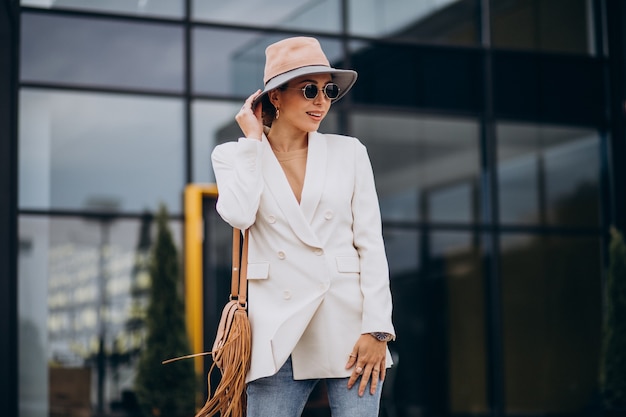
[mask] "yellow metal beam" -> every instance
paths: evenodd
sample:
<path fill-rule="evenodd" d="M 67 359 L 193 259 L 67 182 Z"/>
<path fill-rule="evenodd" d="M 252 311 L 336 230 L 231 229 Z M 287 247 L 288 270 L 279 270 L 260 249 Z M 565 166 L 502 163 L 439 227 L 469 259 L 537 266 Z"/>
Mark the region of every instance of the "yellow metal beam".
<path fill-rule="evenodd" d="M 217 197 L 217 186 L 213 184 L 190 184 L 185 187 L 184 194 L 184 205 L 185 217 L 184 221 L 185 295 L 185 305 L 186 325 L 191 347 L 193 353 L 205 352 L 203 328 L 204 330 L 203 313 L 203 259 L 204 223 L 202 205 L 204 197 Z M 194 368 L 197 375 L 203 374 L 203 357 L 195 357 L 194 362 Z"/>

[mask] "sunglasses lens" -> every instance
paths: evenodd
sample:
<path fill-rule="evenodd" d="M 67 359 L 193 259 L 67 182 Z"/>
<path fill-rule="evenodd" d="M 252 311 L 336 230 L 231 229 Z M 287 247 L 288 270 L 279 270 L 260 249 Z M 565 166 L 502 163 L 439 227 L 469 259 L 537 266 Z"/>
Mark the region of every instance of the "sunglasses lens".
<path fill-rule="evenodd" d="M 328 99 L 335 99 L 338 97 L 340 89 L 337 85 L 333 83 L 329 83 L 324 86 L 324 93 Z M 305 98 L 311 100 L 316 98 L 319 92 L 317 85 L 313 84 L 307 84 L 303 89 L 304 94 Z"/>
<path fill-rule="evenodd" d="M 318 87 L 314 84 L 307 84 L 304 88 L 304 94 L 305 98 L 309 99 L 313 99 L 317 96 L 318 92 Z"/>
<path fill-rule="evenodd" d="M 330 99 L 335 99 L 338 97 L 340 89 L 339 88 L 336 84 L 330 83 L 325 86 L 325 91 L 324 89 L 326 96 Z"/>

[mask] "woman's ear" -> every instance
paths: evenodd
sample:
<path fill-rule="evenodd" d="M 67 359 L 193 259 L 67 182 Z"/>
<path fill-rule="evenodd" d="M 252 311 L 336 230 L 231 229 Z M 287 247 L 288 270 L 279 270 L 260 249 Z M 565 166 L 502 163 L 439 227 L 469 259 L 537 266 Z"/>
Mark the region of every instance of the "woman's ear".
<path fill-rule="evenodd" d="M 268 96 L 269 100 L 271 103 L 275 108 L 279 108 L 279 93 L 278 89 L 274 89 L 268 93 Z"/>

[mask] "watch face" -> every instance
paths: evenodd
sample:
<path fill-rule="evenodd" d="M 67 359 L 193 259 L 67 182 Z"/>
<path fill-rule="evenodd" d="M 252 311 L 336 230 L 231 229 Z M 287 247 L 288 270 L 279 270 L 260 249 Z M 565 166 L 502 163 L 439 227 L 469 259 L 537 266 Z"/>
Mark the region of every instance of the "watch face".
<path fill-rule="evenodd" d="M 378 340 L 381 341 L 390 341 L 392 338 L 392 336 L 388 334 L 381 332 L 374 332 L 370 334 L 373 336 Z"/>

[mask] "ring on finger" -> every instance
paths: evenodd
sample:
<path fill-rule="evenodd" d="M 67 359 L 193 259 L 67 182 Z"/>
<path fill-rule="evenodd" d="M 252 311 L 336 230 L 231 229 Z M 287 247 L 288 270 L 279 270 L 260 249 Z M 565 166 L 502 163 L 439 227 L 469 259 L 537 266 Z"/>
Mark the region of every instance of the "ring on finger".
<path fill-rule="evenodd" d="M 355 370 L 357 374 L 361 374 L 363 372 L 363 368 L 359 367 L 358 366 Z"/>
<path fill-rule="evenodd" d="M 354 354 L 350 354 L 349 356 L 355 358 L 358 356 Z"/>

